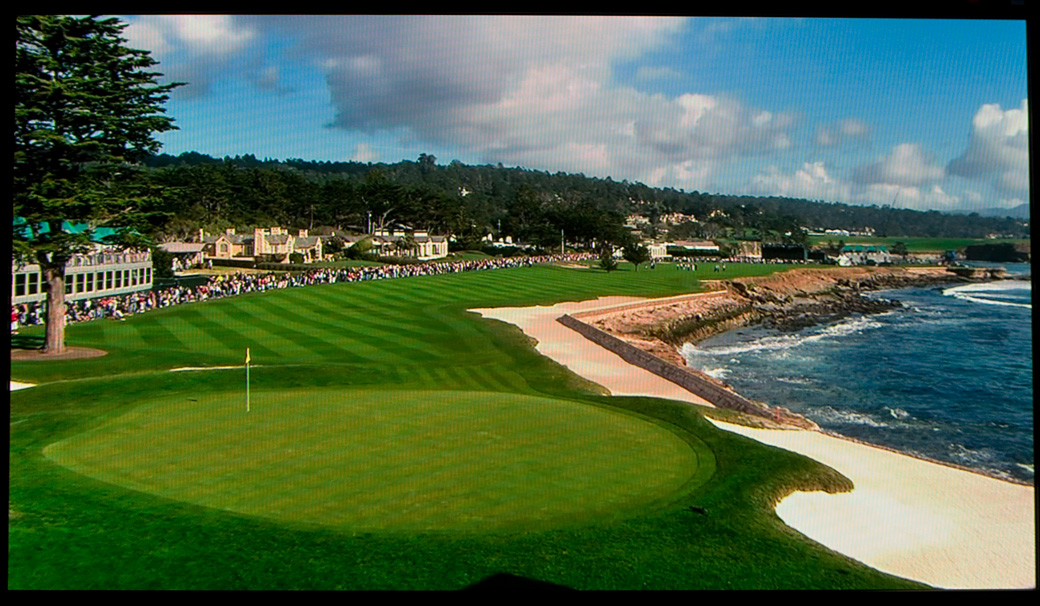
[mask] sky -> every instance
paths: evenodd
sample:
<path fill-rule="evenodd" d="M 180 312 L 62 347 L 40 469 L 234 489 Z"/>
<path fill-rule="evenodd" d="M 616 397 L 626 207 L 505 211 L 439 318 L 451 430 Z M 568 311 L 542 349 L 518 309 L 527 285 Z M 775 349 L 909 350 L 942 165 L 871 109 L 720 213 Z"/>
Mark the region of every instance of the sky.
<path fill-rule="evenodd" d="M 780 18 L 549 16 L 125 15 L 127 46 L 151 51 L 166 81 L 184 81 L 165 105 L 180 130 L 157 135 L 168 155 L 192 151 L 219 157 L 252 154 L 259 158 L 395 163 L 431 153 L 442 166 L 454 160 L 467 164 L 499 164 L 552 172 L 566 172 L 707 193 L 798 197 L 829 202 L 942 210 L 1017 206 L 1029 200 L 1028 102 L 1026 24 L 1020 20 L 833 19 Z"/>

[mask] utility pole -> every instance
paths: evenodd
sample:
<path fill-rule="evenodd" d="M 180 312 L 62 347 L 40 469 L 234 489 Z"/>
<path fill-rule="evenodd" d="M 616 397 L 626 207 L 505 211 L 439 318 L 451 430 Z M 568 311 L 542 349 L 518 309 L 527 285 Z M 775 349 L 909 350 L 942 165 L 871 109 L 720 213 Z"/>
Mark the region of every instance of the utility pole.
<path fill-rule="evenodd" d="M 561 229 L 561 250 L 560 254 L 562 255 L 565 254 L 565 248 L 564 231 L 565 230 Z"/>

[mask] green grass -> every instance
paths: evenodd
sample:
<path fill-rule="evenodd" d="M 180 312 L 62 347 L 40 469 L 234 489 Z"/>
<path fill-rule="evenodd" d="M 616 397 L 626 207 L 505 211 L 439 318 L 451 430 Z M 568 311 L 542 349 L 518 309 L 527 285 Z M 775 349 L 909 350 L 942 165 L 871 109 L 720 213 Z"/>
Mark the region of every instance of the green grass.
<path fill-rule="evenodd" d="M 938 253 L 963 248 L 970 245 L 983 244 L 1019 243 L 1030 241 L 1026 239 L 988 239 L 954 238 L 903 237 L 831 236 L 810 236 L 810 243 L 814 246 L 822 246 L 830 242 L 844 241 L 847 245 L 886 246 L 891 253 L 892 246 L 897 242 L 903 242 L 910 253 Z"/>
<path fill-rule="evenodd" d="M 502 573 L 584 589 L 683 589 L 683 588 L 911 588 L 919 585 L 878 572 L 816 544 L 781 523 L 771 505 L 793 489 L 848 490 L 848 479 L 804 457 L 753 442 L 711 427 L 694 406 L 653 398 L 615 398 L 533 351 L 529 339 L 513 326 L 467 313 L 466 308 L 550 303 L 605 295 L 667 296 L 699 288 L 698 278 L 730 277 L 779 267 L 726 265 L 729 277 L 702 266 L 696 274 L 665 266 L 615 272 L 544 267 L 282 290 L 149 312 L 123 322 L 107 321 L 69 326 L 67 343 L 109 352 L 104 358 L 36 363 L 11 362 L 12 379 L 40 384 L 11 394 L 9 521 L 9 589 L 459 589 Z M 254 365 L 250 372 L 255 409 L 245 413 L 243 370 L 168 372 L 179 367 L 242 365 L 247 346 Z M 39 328 L 22 331 L 25 342 L 39 337 Z M 707 517 L 689 511 L 690 505 L 707 509 Z"/>
<path fill-rule="evenodd" d="M 715 469 L 711 451 L 700 442 L 697 449 L 664 427 L 614 410 L 571 401 L 492 392 L 352 390 L 326 389 L 253 393 L 247 415 L 241 390 L 192 398 L 177 396 L 146 403 L 97 429 L 62 440 L 44 449 L 46 458 L 96 479 L 168 498 L 251 515 L 358 531 L 469 531 L 540 529 L 633 514 L 671 496 L 695 477 L 702 484 Z"/>

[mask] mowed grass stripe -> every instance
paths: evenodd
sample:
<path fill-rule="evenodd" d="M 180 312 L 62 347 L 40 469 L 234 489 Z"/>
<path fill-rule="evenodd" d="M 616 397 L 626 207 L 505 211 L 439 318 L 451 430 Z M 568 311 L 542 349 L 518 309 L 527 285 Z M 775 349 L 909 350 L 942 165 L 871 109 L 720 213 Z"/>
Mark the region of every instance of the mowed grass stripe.
<path fill-rule="evenodd" d="M 484 530 L 556 519 L 576 521 L 588 518 L 588 503 L 598 503 L 599 515 L 635 510 L 680 488 L 696 471 L 696 457 L 679 437 L 644 420 L 567 401 L 517 395 L 470 392 L 389 392 L 377 390 L 352 392 L 302 391 L 291 394 L 258 394 L 258 409 L 248 413 L 236 409 L 238 394 L 202 397 L 191 403 L 172 398 L 138 408 L 96 430 L 52 445 L 46 456 L 86 475 L 168 497 L 260 516 L 370 530 Z M 577 492 L 575 499 L 560 499 L 560 490 Z M 598 436 L 591 442 L 581 439 L 583 432 Z M 618 450 L 629 453 L 619 464 Z"/>
<path fill-rule="evenodd" d="M 188 351 L 213 353 L 226 350 L 229 354 L 233 350 L 209 331 L 189 321 L 184 313 L 171 313 L 155 319 L 160 322 L 172 333 L 178 335 L 181 348 Z"/>
<path fill-rule="evenodd" d="M 128 324 L 146 344 L 157 349 L 170 349 L 191 350 L 190 346 L 181 340 L 177 334 L 166 327 L 162 322 L 162 316 L 151 313 L 135 318 Z"/>
<path fill-rule="evenodd" d="M 328 314 L 323 315 L 316 311 L 307 309 L 303 306 L 288 307 L 284 298 L 269 297 L 255 302 L 256 309 L 268 312 L 271 317 L 283 318 L 290 314 L 295 317 L 295 324 L 303 328 L 296 334 L 312 335 L 315 343 L 324 343 L 336 350 L 333 354 L 335 361 L 342 363 L 361 363 L 374 362 L 384 355 L 380 352 L 383 348 L 371 342 L 367 343 L 355 338 L 350 337 L 351 332 L 341 324 L 328 320 Z M 329 355 L 325 348 L 312 349 L 312 353 L 320 355 Z"/>
<path fill-rule="evenodd" d="M 291 329 L 279 319 L 275 321 L 265 317 L 258 308 L 254 297 L 249 299 L 227 299 L 214 309 L 221 313 L 229 328 L 238 331 L 243 349 L 247 346 L 254 347 L 261 346 L 277 353 L 277 359 L 284 363 L 293 362 L 319 360 L 331 350 L 340 349 L 332 343 L 324 342 L 322 338 L 315 333 Z"/>
<path fill-rule="evenodd" d="M 406 320 L 407 315 L 396 316 L 396 321 L 389 317 L 385 324 L 373 321 L 374 310 L 358 310 L 354 315 L 330 308 L 312 309 L 302 305 L 287 306 L 285 299 L 272 298 L 261 303 L 261 307 L 284 314 L 292 313 L 296 315 L 300 322 L 306 322 L 306 325 L 320 330 L 320 333 L 333 338 L 347 336 L 352 340 L 366 342 L 360 337 L 365 336 L 368 344 L 374 347 L 379 343 L 382 350 L 388 343 L 401 345 L 397 348 L 424 356 L 430 354 L 422 339 L 416 337 L 416 333 L 430 330 L 430 323 L 424 323 L 421 331 L 415 330 L 419 327 L 409 325 Z M 362 332 L 356 329 L 362 324 L 367 328 L 375 329 Z"/>
<path fill-rule="evenodd" d="M 414 313 L 388 317 L 385 326 L 373 321 L 376 311 L 363 309 L 354 314 L 331 310 L 324 317 L 301 312 L 297 314 L 300 321 L 307 320 L 307 324 L 315 334 L 322 334 L 326 340 L 332 339 L 345 341 L 339 347 L 347 349 L 354 348 L 359 344 L 363 345 L 357 354 L 374 361 L 400 363 L 402 354 L 407 355 L 419 360 L 425 360 L 437 354 L 428 347 L 426 342 L 417 336 L 427 330 L 424 326 L 409 325 L 409 320 L 415 321 Z M 283 313 L 298 313 L 275 301 L 260 303 L 261 308 L 276 309 Z M 396 353 L 393 359 L 387 360 L 387 351 Z M 334 321 L 338 317 L 344 321 L 340 323 Z"/>
<path fill-rule="evenodd" d="M 220 347 L 228 357 L 238 358 L 243 352 L 246 347 L 247 337 L 244 331 L 249 325 L 245 322 L 229 317 L 226 312 L 220 309 L 222 303 L 226 303 L 226 300 L 208 302 L 205 306 L 198 304 L 180 307 L 172 317 L 186 321 L 198 330 L 211 336 L 212 339 L 220 343 Z M 269 359 L 274 359 L 278 356 L 278 352 L 261 344 L 253 343 L 250 346 L 252 354 Z M 213 351 L 197 346 L 196 350 L 212 355 Z"/>

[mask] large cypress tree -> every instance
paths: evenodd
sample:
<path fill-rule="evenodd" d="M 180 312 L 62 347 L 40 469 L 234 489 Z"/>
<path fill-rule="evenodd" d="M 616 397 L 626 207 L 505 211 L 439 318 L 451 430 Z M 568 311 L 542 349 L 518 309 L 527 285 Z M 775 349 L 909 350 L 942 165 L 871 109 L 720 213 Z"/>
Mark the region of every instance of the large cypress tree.
<path fill-rule="evenodd" d="M 174 129 L 173 120 L 163 115 L 168 93 L 180 83 L 159 85 L 160 74 L 148 70 L 158 63 L 145 51 L 127 48 L 121 34 L 126 24 L 112 18 L 41 15 L 23 15 L 16 18 L 15 59 L 14 204 L 13 249 L 18 262 L 35 261 L 42 270 L 47 301 L 45 354 L 64 351 L 65 265 L 75 254 L 90 251 L 96 227 L 138 228 L 145 222 L 151 200 L 135 177 L 138 163 L 161 148 L 153 134 Z M 128 248 L 143 248 L 148 242 L 137 236 L 142 230 L 126 229 L 109 242 Z M 64 222 L 89 225 L 88 229 L 73 234 L 62 228 Z"/>

